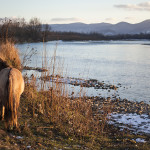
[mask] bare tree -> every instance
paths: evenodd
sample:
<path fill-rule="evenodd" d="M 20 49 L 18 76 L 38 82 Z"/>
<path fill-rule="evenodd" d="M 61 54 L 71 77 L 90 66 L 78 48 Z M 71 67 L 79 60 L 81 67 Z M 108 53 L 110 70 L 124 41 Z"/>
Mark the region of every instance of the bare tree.
<path fill-rule="evenodd" d="M 48 40 L 48 36 L 51 29 L 50 25 L 46 24 L 44 25 L 43 26 L 43 30 L 42 28 L 43 33 L 42 31 L 43 36 L 43 40 L 46 41 Z"/>
<path fill-rule="evenodd" d="M 39 40 L 41 37 L 41 28 L 42 26 L 40 20 L 37 18 L 33 18 L 31 19 L 30 19 L 28 27 L 29 35 L 31 39 L 35 41 L 35 40 Z"/>

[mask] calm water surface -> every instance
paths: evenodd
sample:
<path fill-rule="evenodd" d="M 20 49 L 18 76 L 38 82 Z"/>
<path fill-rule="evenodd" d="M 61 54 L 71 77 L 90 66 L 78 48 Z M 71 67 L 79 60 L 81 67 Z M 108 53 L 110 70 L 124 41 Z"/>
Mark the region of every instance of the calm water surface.
<path fill-rule="evenodd" d="M 100 81 L 104 81 L 105 83 L 109 83 L 117 85 L 119 82 L 123 86 L 119 88 L 118 91 L 120 97 L 135 101 L 144 101 L 150 104 L 150 45 L 150 41 L 112 41 L 104 42 L 106 41 L 95 42 L 91 41 L 83 42 L 70 42 L 54 41 L 45 43 L 45 47 L 47 52 L 48 59 L 52 57 L 57 44 L 57 48 L 56 57 L 60 62 L 64 64 L 63 70 L 65 75 L 69 77 L 82 78 L 86 79 L 91 78 L 97 79 Z M 32 60 L 29 66 L 37 67 L 41 67 L 42 65 L 43 43 L 31 43 L 27 44 L 21 44 L 17 45 L 21 53 L 24 54 L 26 50 L 32 48 L 37 49 L 37 54 L 31 58 Z M 95 96 L 97 95 L 108 96 L 113 93 L 105 90 L 96 90 L 93 88 L 89 88 L 88 93 Z M 77 89 L 80 87 L 76 87 Z"/>

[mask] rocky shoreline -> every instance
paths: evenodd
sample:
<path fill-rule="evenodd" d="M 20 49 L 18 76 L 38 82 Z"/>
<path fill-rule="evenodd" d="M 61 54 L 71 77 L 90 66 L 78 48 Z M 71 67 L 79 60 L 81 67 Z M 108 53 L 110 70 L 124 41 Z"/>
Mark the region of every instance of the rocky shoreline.
<path fill-rule="evenodd" d="M 111 105 L 111 110 L 112 112 L 121 113 L 135 113 L 141 115 L 141 114 L 145 114 L 150 115 L 150 104 L 148 104 L 142 101 L 141 102 L 131 101 L 127 100 L 129 99 L 121 99 L 118 93 L 117 95 L 113 94 L 114 95 L 104 98 L 106 97 L 98 96 L 88 97 L 88 99 L 92 99 L 93 103 L 93 108 L 96 107 L 97 107 L 100 109 L 103 104 L 103 106 L 107 106 Z M 71 78 L 69 77 L 65 78 L 58 76 L 52 77 L 54 76 L 49 76 L 48 79 L 49 80 L 53 82 L 65 83 L 70 84 L 74 86 L 79 86 L 88 88 L 92 87 L 95 89 L 100 89 L 107 90 L 109 93 L 111 90 L 115 90 L 117 92 L 117 90 L 122 86 L 119 82 L 116 87 L 116 85 L 108 84 L 103 81 L 101 82 L 95 79 L 90 79 L 86 80 L 78 78 Z"/>
<path fill-rule="evenodd" d="M 138 119 L 142 119 L 139 117 L 146 118 L 144 119 L 149 121 L 145 122 L 144 122 L 140 124 L 144 129 L 144 125 L 146 129 L 150 126 L 150 104 L 148 104 L 142 101 L 140 102 L 130 101 L 127 99 L 121 99 L 118 94 L 117 95 L 113 95 L 108 97 L 97 96 L 87 97 L 84 99 L 89 100 L 92 102 L 92 107 L 95 112 L 101 115 L 102 114 L 105 112 L 103 111 L 107 111 L 108 114 L 112 114 L 112 118 L 110 118 L 110 120 L 114 125 L 118 125 L 120 127 L 127 128 L 123 126 L 123 123 L 118 123 L 117 120 L 119 120 L 122 116 L 126 117 L 127 116 L 132 116 L 131 118 L 127 118 L 126 122 L 123 122 L 127 125 L 125 126 L 129 126 L 125 123 L 133 117 L 135 118 L 136 116 Z M 80 78 L 62 77 L 58 75 L 55 76 L 52 75 L 48 76 L 43 76 L 39 78 L 40 80 L 53 82 L 56 83 L 60 83 L 69 84 L 74 86 L 78 86 L 82 87 L 91 88 L 91 87 L 97 90 L 98 89 L 107 90 L 109 93 L 111 90 L 115 90 L 117 93 L 117 90 L 122 86 L 119 82 L 116 87 L 116 85 L 108 84 L 103 81 L 101 81 L 101 82 L 95 79 L 89 79 L 85 80 Z M 75 95 L 71 95 L 71 99 L 75 99 L 77 98 L 73 96 Z M 138 127 L 136 127 L 140 125 L 137 124 L 137 125 L 134 129 L 138 130 Z M 39 68 L 35 68 L 34 70 L 40 71 L 39 70 Z M 148 129 L 148 134 L 150 134 L 150 129 Z M 34 69 L 33 68 L 29 68 L 32 70 Z"/>
<path fill-rule="evenodd" d="M 111 106 L 111 112 L 120 113 L 136 113 L 140 115 L 142 114 L 146 114 L 150 116 L 150 105 L 143 102 L 144 101 L 138 102 L 130 101 L 126 99 L 121 99 L 115 98 L 117 99 L 112 99 L 109 97 L 106 98 L 102 97 L 91 97 L 92 100 L 93 98 L 93 108 L 96 108 L 100 109 L 102 105 L 103 106 Z"/>
<path fill-rule="evenodd" d="M 134 134 L 138 134 L 150 136 L 150 105 L 143 102 L 144 101 L 138 102 L 136 102 L 130 101 L 126 99 L 117 99 L 111 100 L 110 98 L 96 97 L 92 97 L 89 99 L 92 99 L 93 103 L 93 110 L 96 110 L 96 113 L 101 114 L 105 113 L 103 112 L 108 113 L 108 124 L 111 124 L 120 128 L 121 132 L 123 130 L 126 130 Z"/>
<path fill-rule="evenodd" d="M 94 89 L 98 89 L 113 90 L 117 90 L 121 84 L 119 83 L 118 82 L 118 86 L 110 84 L 108 84 L 103 81 L 101 81 L 101 82 L 96 79 L 87 79 L 87 80 L 79 78 L 65 77 L 67 78 L 62 77 L 58 75 L 55 76 L 52 75 L 48 76 L 44 77 L 44 76 L 40 78 L 41 80 L 54 82 L 61 83 L 69 84 L 75 86 L 87 87 L 88 88 L 93 87 Z"/>
<path fill-rule="evenodd" d="M 88 99 L 92 99 L 93 103 L 93 108 L 99 107 L 98 108 L 100 109 L 102 105 L 106 106 L 111 105 L 111 107 L 113 107 L 111 111 L 113 112 L 120 113 L 136 113 L 140 115 L 141 114 L 146 114 L 150 115 L 150 105 L 145 103 L 142 101 L 140 102 L 130 101 L 126 99 L 121 99 L 118 94 L 117 96 L 113 95 L 115 96 L 105 98 L 105 97 L 98 96 L 94 97 L 88 97 Z M 53 82 L 69 84 L 75 86 L 87 87 L 88 88 L 92 87 L 95 89 L 99 89 L 108 90 L 108 92 L 111 90 L 116 90 L 122 86 L 119 82 L 117 85 L 108 84 L 103 81 L 101 81 L 101 82 L 96 79 L 89 79 L 85 80 L 80 78 L 76 78 L 66 77 L 67 78 L 62 77 L 59 75 L 54 76 L 52 75 L 48 75 L 50 76 L 46 76 L 40 77 L 41 80 Z M 40 71 L 39 70 L 39 68 L 34 68 L 34 70 Z M 33 70 L 33 68 L 34 67 L 25 68 Z M 40 69 L 41 71 L 41 68 Z"/>
<path fill-rule="evenodd" d="M 96 79 L 87 79 L 87 80 L 79 78 L 66 77 L 66 78 L 59 75 L 54 75 L 56 76 L 50 75 L 48 76 L 44 76 L 40 78 L 41 80 L 54 82 L 63 83 L 71 84 L 71 85 L 75 86 L 88 87 L 86 88 L 94 87 L 96 89 L 102 89 L 111 90 L 109 89 L 117 90 L 121 84 L 119 83 L 118 82 L 118 86 L 113 85 L 111 84 L 107 84 L 103 82 L 105 81 L 101 81 L 101 82 Z M 25 66 L 24 65 L 23 70 L 34 70 L 40 72 L 47 72 L 48 70 L 43 68 L 37 67 L 38 68 L 34 67 Z"/>

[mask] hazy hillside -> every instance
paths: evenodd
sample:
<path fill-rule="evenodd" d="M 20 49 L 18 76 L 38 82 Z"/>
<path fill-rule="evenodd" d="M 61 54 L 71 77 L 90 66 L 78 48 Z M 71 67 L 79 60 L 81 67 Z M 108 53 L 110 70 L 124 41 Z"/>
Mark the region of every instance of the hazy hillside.
<path fill-rule="evenodd" d="M 95 32 L 105 34 L 103 35 L 108 35 L 125 34 L 131 34 L 146 33 L 150 33 L 150 20 L 145 20 L 145 21 L 135 24 L 131 24 L 126 22 L 122 22 L 115 24 L 104 23 L 88 24 L 80 23 L 62 24 L 51 24 L 51 30 L 53 31 L 70 32 L 87 33 Z"/>

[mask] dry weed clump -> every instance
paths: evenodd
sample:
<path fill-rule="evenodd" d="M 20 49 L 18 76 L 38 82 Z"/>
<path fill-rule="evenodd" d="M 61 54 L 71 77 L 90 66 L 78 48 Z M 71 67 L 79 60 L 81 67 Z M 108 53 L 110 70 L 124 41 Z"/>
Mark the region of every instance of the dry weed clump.
<path fill-rule="evenodd" d="M 89 141 L 93 141 L 94 140 L 96 136 L 102 135 L 104 125 L 103 121 L 100 121 L 100 120 L 102 116 L 97 115 L 93 109 L 93 104 L 92 99 L 89 99 L 85 97 L 73 98 L 68 97 L 67 91 L 65 94 L 66 89 L 65 88 L 64 83 L 60 83 L 56 82 L 52 84 L 54 85 L 47 90 L 42 90 L 42 88 L 39 92 L 37 89 L 36 77 L 32 77 L 31 81 L 26 81 L 26 87 L 25 91 L 23 95 L 26 100 L 26 106 L 25 106 L 28 112 L 34 117 L 40 117 L 48 119 L 50 123 L 54 125 L 57 130 L 59 130 L 59 132 L 65 136 L 70 137 L 70 136 L 81 139 L 85 139 Z M 102 118 L 105 119 L 107 118 Z"/>
<path fill-rule="evenodd" d="M 4 42 L 0 44 L 0 60 L 4 62 L 6 65 L 6 66 L 11 67 L 12 67 L 16 68 L 20 70 L 21 68 L 21 61 L 20 59 L 18 50 L 12 42 L 6 41 L 4 44 Z"/>

